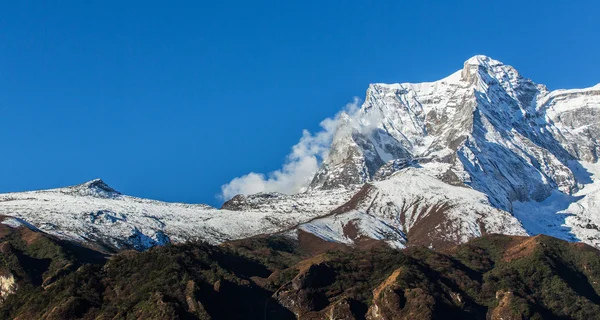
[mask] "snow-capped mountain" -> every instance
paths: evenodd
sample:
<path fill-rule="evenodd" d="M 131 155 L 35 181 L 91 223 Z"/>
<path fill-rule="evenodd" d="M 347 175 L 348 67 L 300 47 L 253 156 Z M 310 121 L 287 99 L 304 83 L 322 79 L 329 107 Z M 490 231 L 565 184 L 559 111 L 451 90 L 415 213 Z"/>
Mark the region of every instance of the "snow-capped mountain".
<path fill-rule="evenodd" d="M 333 214 L 301 225 L 299 229 L 312 233 L 326 240 L 359 245 L 364 241 L 380 238 L 392 246 L 401 248 L 409 244 L 437 248 L 464 242 L 487 233 L 498 233 L 514 235 L 527 235 L 525 230 L 516 218 L 507 212 L 493 207 L 485 194 L 470 188 L 445 183 L 415 167 L 408 167 L 397 172 L 387 179 L 366 184 L 347 205 L 337 209 Z"/>
<path fill-rule="evenodd" d="M 446 78 L 431 83 L 374 84 L 369 87 L 362 107 L 355 115 L 343 115 L 329 154 L 310 185 L 310 190 L 327 190 L 381 180 L 388 180 L 374 183 L 383 192 L 401 196 L 401 203 L 419 203 L 424 199 L 435 199 L 435 188 L 448 188 L 447 184 L 462 187 L 446 193 L 450 198 L 465 188 L 478 191 L 486 197 L 492 210 L 456 209 L 464 216 L 455 223 L 449 222 L 461 215 L 435 213 L 435 220 L 451 226 L 452 232 L 462 243 L 462 237 L 473 237 L 486 232 L 522 233 L 523 227 L 530 233 L 547 233 L 598 245 L 600 215 L 595 204 L 597 186 L 588 186 L 597 180 L 600 172 L 590 169 L 598 161 L 600 130 L 600 84 L 587 89 L 549 91 L 546 87 L 523 77 L 512 67 L 485 56 L 475 56 L 465 62 L 463 68 Z M 534 212 L 525 212 L 523 203 L 538 208 L 542 207 L 553 216 L 552 223 L 541 226 Z M 403 173 L 408 167 L 436 179 L 422 183 L 428 188 L 421 188 Z M 398 219 L 404 209 L 398 209 L 398 201 L 375 200 L 370 208 L 393 206 L 391 217 Z M 562 209 L 553 211 L 541 202 L 552 195 L 552 199 L 561 198 Z M 395 181 L 421 193 L 407 195 L 389 184 Z M 450 237 L 444 228 L 427 233 L 432 242 L 439 235 Z M 396 228 L 408 233 L 418 224 L 402 222 Z M 565 214 L 560 214 L 573 202 L 577 202 L 576 209 L 566 210 L 573 216 L 565 221 Z M 521 225 L 517 220 L 508 218 L 511 213 L 527 223 Z M 579 192 L 586 192 L 585 199 L 578 197 Z M 464 221 L 471 221 L 470 227 L 464 228 Z M 478 225 L 472 221 L 491 222 Z M 505 231 L 496 228 L 503 224 Z M 555 228 L 568 232 L 554 232 Z M 439 224 L 430 222 L 428 227 Z M 453 200 L 446 203 L 452 207 Z"/>
<path fill-rule="evenodd" d="M 568 161 L 578 159 L 596 162 L 600 150 L 597 141 L 600 129 L 598 107 L 600 96 L 600 86 L 582 90 L 563 90 L 548 92 L 546 88 L 522 77 L 515 69 L 484 56 L 476 56 L 466 61 L 463 69 L 437 82 L 414 84 L 374 84 L 369 87 L 364 105 L 354 118 L 347 118 L 338 129 L 329 156 L 311 184 L 311 189 L 330 189 L 341 185 L 360 184 L 374 179 L 380 172 L 400 163 L 415 161 L 432 173 L 447 180 L 464 183 L 491 196 L 493 205 L 510 210 L 510 202 L 517 200 L 543 200 L 555 188 L 568 193 L 577 189 L 577 183 L 568 165 Z"/>
<path fill-rule="evenodd" d="M 486 233 L 500 233 L 520 235 L 544 233 L 573 241 L 582 241 L 600 247 L 600 169 L 598 162 L 600 151 L 600 84 L 586 89 L 552 91 L 523 77 L 512 67 L 485 56 L 475 56 L 465 62 L 462 69 L 443 79 L 429 83 L 373 84 L 369 86 L 364 103 L 356 113 L 342 114 L 328 154 L 305 193 L 290 195 L 271 193 L 234 197 L 218 209 L 207 206 L 155 201 L 122 195 L 98 180 L 72 187 L 0 195 L 0 215 L 11 216 L 23 220 L 5 219 L 5 223 L 28 223 L 41 230 L 62 237 L 115 249 L 126 247 L 145 248 L 158 244 L 198 239 L 215 243 L 267 233 L 279 232 L 292 236 L 304 231 L 325 240 L 357 245 L 374 241 L 383 241 L 395 247 L 417 244 L 436 248 L 463 242 Z"/>
<path fill-rule="evenodd" d="M 115 191 L 101 180 L 97 179 L 77 186 L 47 190 L 0 194 L 0 215 L 9 216 L 15 218 L 5 218 L 3 223 L 15 225 L 26 224 L 58 237 L 110 250 L 129 248 L 143 249 L 171 242 L 183 242 L 193 240 L 202 240 L 215 244 L 228 240 L 243 238 L 265 233 L 277 232 L 297 225 L 309 219 L 336 208 L 353 195 L 350 191 L 340 190 L 333 192 L 315 192 L 292 196 L 271 194 L 252 196 L 257 198 L 263 197 L 272 201 L 258 203 L 244 211 L 220 210 L 206 205 L 198 204 L 170 203 L 127 196 Z"/>

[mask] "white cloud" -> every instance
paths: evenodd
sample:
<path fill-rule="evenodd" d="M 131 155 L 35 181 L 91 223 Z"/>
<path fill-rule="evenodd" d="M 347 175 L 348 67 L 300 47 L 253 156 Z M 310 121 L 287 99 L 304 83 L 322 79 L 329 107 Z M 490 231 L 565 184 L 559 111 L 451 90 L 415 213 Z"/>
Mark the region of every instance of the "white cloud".
<path fill-rule="evenodd" d="M 235 178 L 225 185 L 221 186 L 221 199 L 225 200 L 229 199 L 238 194 L 253 194 L 261 192 L 278 192 L 288 194 L 292 194 L 303 192 L 310 183 L 320 164 L 327 154 L 334 134 L 342 115 L 348 115 L 352 118 L 359 109 L 360 99 L 355 97 L 352 103 L 347 104 L 342 112 L 340 112 L 333 118 L 327 118 L 320 123 L 322 130 L 312 135 L 308 130 L 304 130 L 302 136 L 297 144 L 292 147 L 291 153 L 287 156 L 286 161 L 281 169 L 272 172 L 266 175 L 261 173 L 256 173 L 252 172 L 243 176 Z"/>

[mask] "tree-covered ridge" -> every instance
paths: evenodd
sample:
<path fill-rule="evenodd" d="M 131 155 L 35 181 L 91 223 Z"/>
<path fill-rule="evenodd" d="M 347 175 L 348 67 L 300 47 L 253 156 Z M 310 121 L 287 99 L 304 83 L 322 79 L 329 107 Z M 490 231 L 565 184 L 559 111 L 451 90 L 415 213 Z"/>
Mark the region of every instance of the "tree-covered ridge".
<path fill-rule="evenodd" d="M 14 280 L 13 290 L 3 295 L 0 319 L 295 319 L 531 319 L 554 318 L 591 319 L 600 318 L 600 256 L 598 251 L 586 245 L 570 243 L 546 236 L 526 237 L 488 235 L 442 252 L 437 252 L 421 247 L 397 250 L 375 245 L 361 250 L 340 245 L 327 247 L 301 239 L 297 241 L 278 236 L 256 237 L 215 246 L 201 243 L 156 247 L 144 252 L 124 251 L 110 257 L 23 227 L 16 228 L 0 225 L 1 276 L 5 284 L 11 276 Z"/>

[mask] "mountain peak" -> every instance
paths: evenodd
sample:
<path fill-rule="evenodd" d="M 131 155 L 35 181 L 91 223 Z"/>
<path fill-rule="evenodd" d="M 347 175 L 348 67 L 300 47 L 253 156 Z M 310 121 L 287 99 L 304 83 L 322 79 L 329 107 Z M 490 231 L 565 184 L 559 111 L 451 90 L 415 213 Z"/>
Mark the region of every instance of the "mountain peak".
<path fill-rule="evenodd" d="M 487 56 L 483 55 L 476 55 L 466 60 L 464 64 L 465 66 L 470 65 L 480 65 L 484 66 L 497 65 L 503 65 L 503 63 L 497 60 L 495 60 Z"/>
<path fill-rule="evenodd" d="M 82 184 L 75 186 L 75 189 L 82 190 L 88 190 L 97 193 L 98 193 L 120 194 L 120 193 L 105 183 L 102 179 L 97 178 L 92 180 L 91 180 Z"/>
<path fill-rule="evenodd" d="M 500 77 L 510 71 L 516 74 L 518 73 L 512 67 L 508 66 L 501 62 L 484 55 L 477 55 L 472 57 L 465 61 L 461 74 L 461 79 L 468 82 L 472 82 L 478 73 L 487 74 L 493 77 Z"/>

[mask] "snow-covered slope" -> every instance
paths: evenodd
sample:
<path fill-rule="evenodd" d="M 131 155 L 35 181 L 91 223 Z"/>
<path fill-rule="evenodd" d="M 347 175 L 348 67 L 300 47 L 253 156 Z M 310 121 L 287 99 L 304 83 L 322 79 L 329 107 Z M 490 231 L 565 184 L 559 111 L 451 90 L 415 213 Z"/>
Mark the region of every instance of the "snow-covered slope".
<path fill-rule="evenodd" d="M 50 190 L 0 195 L 0 214 L 19 218 L 42 230 L 59 236 L 113 248 L 131 247 L 142 248 L 171 241 L 176 242 L 199 239 L 214 243 L 266 233 L 302 230 L 327 240 L 351 244 L 380 240 L 397 247 L 416 244 L 438 247 L 464 242 L 485 233 L 528 234 L 544 233 L 575 241 L 583 241 L 600 247 L 600 171 L 598 164 L 600 149 L 600 84 L 590 88 L 552 91 L 523 77 L 512 67 L 485 56 L 476 56 L 467 60 L 461 69 L 441 80 L 426 83 L 374 84 L 369 86 L 364 103 L 356 113 L 342 114 L 328 154 L 305 193 L 293 195 L 270 193 L 233 197 L 219 210 L 208 206 L 163 202 L 124 196 L 97 180 L 78 186 Z"/>
<path fill-rule="evenodd" d="M 364 183 L 377 177 L 379 168 L 393 161 L 417 161 L 422 164 L 434 162 L 437 176 L 460 181 L 491 196 L 494 205 L 509 210 L 511 201 L 542 200 L 556 188 L 567 193 L 578 188 L 567 162 L 574 159 L 597 160 L 600 93 L 598 86 L 583 90 L 564 90 L 549 92 L 542 86 L 520 76 L 514 68 L 484 56 L 476 56 L 466 61 L 463 69 L 444 79 L 432 83 L 375 84 L 368 87 L 366 100 L 358 115 L 353 118 L 347 117 L 336 133 L 329 156 L 311 184 L 311 189 L 330 189 L 343 185 Z M 577 144 L 573 137 L 586 142 Z"/>
<path fill-rule="evenodd" d="M 530 235 L 545 234 L 570 241 L 581 241 L 600 248 L 600 163 L 583 163 L 583 168 L 577 166 L 574 172 L 583 185 L 579 191 L 571 195 L 555 190 L 549 197 L 540 202 L 531 201 L 527 202 L 514 202 L 513 207 L 515 217 L 519 219 Z"/>
<path fill-rule="evenodd" d="M 344 115 L 334 137 L 330 152 L 310 185 L 310 190 L 328 190 L 340 187 L 387 179 L 399 170 L 410 167 L 441 182 L 473 189 L 486 197 L 497 213 L 482 215 L 504 217 L 523 201 L 542 208 L 546 198 L 559 196 L 574 203 L 585 190 L 585 200 L 597 204 L 597 187 L 589 186 L 591 179 L 577 179 L 576 174 L 585 170 L 583 161 L 597 162 L 600 149 L 600 85 L 585 89 L 547 91 L 546 87 L 523 77 L 512 67 L 485 56 L 475 56 L 464 63 L 464 68 L 441 80 L 427 83 L 375 84 L 369 86 L 364 104 L 356 114 Z M 575 219 L 581 225 L 600 225 L 600 219 L 592 212 L 595 205 L 589 204 L 569 218 L 574 233 L 565 238 L 596 244 L 597 230 L 576 232 Z M 407 182 L 407 189 L 419 190 L 419 194 L 407 194 L 382 181 L 379 189 L 393 197 L 397 193 L 406 203 L 413 203 L 436 196 L 431 183 L 424 190 L 417 184 Z M 483 218 L 474 213 L 478 211 L 460 208 L 464 218 L 454 224 L 451 217 L 446 218 L 456 236 L 456 243 L 479 234 L 475 227 L 465 227 L 464 221 L 475 221 Z M 518 218 L 527 221 L 536 221 L 535 213 L 519 211 Z M 517 226 L 510 223 L 509 231 L 490 228 L 487 232 L 521 232 Z M 542 228 L 546 234 L 565 226 L 555 225 Z M 410 225 L 394 224 L 396 228 L 409 232 Z M 390 215 L 399 219 L 399 210 Z M 529 229 L 534 234 L 541 229 Z"/>
<path fill-rule="evenodd" d="M 4 194 L 0 194 L 0 215 L 11 216 L 23 219 L 43 231 L 64 238 L 92 245 L 97 245 L 110 249 L 131 248 L 142 249 L 170 242 L 180 242 L 192 240 L 202 240 L 215 243 L 252 236 L 263 233 L 273 233 L 296 225 L 314 217 L 328 212 L 350 198 L 351 192 L 340 191 L 332 193 L 315 192 L 296 196 L 279 196 L 275 204 L 266 201 L 261 205 L 244 211 L 219 210 L 210 206 L 179 203 L 170 203 L 127 196 L 115 191 L 100 180 L 94 180 L 77 186 L 48 190 Z M 311 199 L 310 203 L 306 203 L 307 198 Z"/>
<path fill-rule="evenodd" d="M 464 186 L 453 186 L 431 176 L 419 168 L 409 167 L 396 172 L 388 179 L 367 184 L 351 201 L 349 205 L 339 209 L 333 214 L 302 225 L 298 229 L 312 233 L 324 239 L 345 243 L 358 244 L 367 239 L 382 240 L 395 247 L 403 247 L 408 243 L 436 248 L 465 242 L 486 233 L 498 233 L 514 235 L 523 235 L 527 234 L 519 221 L 508 212 L 492 207 L 485 194 Z"/>

